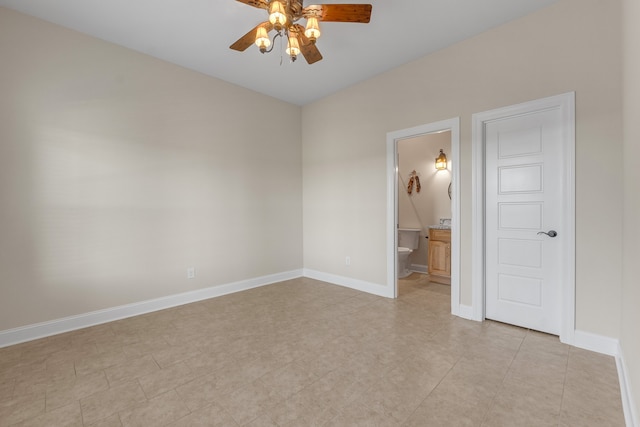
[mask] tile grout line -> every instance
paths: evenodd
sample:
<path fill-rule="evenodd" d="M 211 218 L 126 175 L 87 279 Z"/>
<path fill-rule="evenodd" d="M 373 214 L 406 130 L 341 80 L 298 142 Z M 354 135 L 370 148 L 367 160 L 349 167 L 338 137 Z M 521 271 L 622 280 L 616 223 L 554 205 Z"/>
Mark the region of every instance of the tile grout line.
<path fill-rule="evenodd" d="M 561 425 L 562 415 L 564 404 L 566 388 L 566 384 L 568 372 L 569 360 L 571 351 L 571 347 L 570 345 L 567 353 L 567 357 L 565 365 L 564 376 L 562 386 L 562 395 L 560 401 L 560 405 L 558 417 L 558 426 L 560 426 Z"/>
<path fill-rule="evenodd" d="M 459 362 L 462 358 L 462 356 L 459 356 L 456 361 L 442 377 L 438 382 L 434 388 L 429 392 L 425 398 L 421 400 L 419 404 L 416 407 L 409 415 L 409 416 L 405 418 L 400 425 L 402 425 L 413 416 L 414 413 L 417 412 L 420 407 L 431 395 L 454 368 Z"/>
<path fill-rule="evenodd" d="M 511 360 L 498 389 L 493 396 L 480 424 L 481 427 L 484 426 L 495 403 L 496 398 L 499 392 L 502 388 L 505 380 L 510 370 L 513 363 L 520 352 L 523 344 L 525 340 L 528 335 L 530 330 L 527 329 L 527 331 L 520 343 L 517 350 Z"/>

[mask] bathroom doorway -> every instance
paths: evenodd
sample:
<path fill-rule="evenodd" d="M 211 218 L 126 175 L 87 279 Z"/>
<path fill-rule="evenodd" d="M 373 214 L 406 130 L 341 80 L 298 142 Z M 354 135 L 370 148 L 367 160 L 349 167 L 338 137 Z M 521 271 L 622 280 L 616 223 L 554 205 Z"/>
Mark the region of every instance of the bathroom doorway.
<path fill-rule="evenodd" d="M 459 119 L 453 119 L 389 133 L 387 137 L 388 161 L 388 273 L 389 284 L 394 290 L 394 297 L 398 298 L 401 288 L 419 288 L 433 283 L 434 290 L 451 291 L 451 313 L 457 314 L 459 303 L 459 202 L 458 182 L 459 172 Z M 419 243 L 406 259 L 398 254 L 398 229 L 420 230 Z M 436 161 L 441 149 L 446 157 L 446 166 L 436 169 Z M 429 240 L 433 240 L 429 254 Z"/>

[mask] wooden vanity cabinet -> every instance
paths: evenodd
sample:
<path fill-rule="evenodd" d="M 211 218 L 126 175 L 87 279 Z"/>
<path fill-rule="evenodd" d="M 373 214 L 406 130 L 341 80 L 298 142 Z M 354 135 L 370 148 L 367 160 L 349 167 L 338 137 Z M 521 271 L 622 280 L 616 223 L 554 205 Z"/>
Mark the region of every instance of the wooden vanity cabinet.
<path fill-rule="evenodd" d="M 428 258 L 428 272 L 430 276 L 429 281 L 451 285 L 451 230 L 447 229 L 441 229 L 429 228 Z"/>

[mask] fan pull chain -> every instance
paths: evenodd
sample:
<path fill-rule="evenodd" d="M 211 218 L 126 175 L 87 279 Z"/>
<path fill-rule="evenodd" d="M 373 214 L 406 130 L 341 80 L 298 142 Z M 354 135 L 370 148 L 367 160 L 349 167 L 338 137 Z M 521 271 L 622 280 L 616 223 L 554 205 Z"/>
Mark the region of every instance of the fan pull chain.
<path fill-rule="evenodd" d="M 282 35 L 280 38 L 280 64 L 278 65 L 282 66 L 283 62 L 283 41 L 284 37 Z M 285 31 L 285 36 L 287 35 Z"/>

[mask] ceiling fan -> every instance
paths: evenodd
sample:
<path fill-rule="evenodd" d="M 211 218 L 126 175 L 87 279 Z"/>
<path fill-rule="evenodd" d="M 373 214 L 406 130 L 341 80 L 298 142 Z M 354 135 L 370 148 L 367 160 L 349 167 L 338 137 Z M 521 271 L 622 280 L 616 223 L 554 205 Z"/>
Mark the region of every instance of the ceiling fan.
<path fill-rule="evenodd" d="M 300 52 L 309 64 L 313 64 L 323 58 L 316 46 L 316 39 L 321 36 L 318 21 L 334 22 L 369 23 L 372 9 L 371 4 L 327 4 L 303 6 L 303 0 L 236 0 L 242 3 L 258 8 L 264 9 L 269 12 L 268 20 L 259 24 L 231 45 L 230 48 L 242 52 L 255 43 L 263 54 L 273 51 L 273 43 L 277 37 L 285 37 L 288 42 L 286 52 L 294 62 Z M 307 19 L 306 28 L 296 22 L 303 18 Z M 273 40 L 270 39 L 268 32 L 276 30 Z"/>

